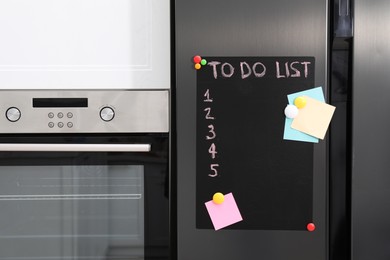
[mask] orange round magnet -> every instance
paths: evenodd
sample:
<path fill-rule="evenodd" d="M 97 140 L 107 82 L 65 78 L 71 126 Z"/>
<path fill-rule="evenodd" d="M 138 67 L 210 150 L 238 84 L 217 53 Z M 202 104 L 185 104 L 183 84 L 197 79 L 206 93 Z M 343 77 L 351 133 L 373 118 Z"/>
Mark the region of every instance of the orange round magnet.
<path fill-rule="evenodd" d="M 195 67 L 196 70 L 199 70 L 201 67 L 202 66 L 198 63 L 196 63 L 194 67 Z"/>

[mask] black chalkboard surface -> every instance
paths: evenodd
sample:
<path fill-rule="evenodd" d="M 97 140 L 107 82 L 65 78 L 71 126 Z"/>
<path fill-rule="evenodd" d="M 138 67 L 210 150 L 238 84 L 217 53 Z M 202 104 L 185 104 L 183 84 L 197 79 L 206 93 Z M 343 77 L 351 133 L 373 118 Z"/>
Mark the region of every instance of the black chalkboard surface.
<path fill-rule="evenodd" d="M 284 123 L 285 123 L 284 109 L 288 102 L 287 95 L 296 92 L 309 89 L 314 87 L 314 71 L 315 61 L 313 57 L 203 57 L 209 63 L 197 71 L 197 135 L 196 160 L 197 164 L 196 175 L 196 225 L 198 229 L 214 229 L 204 203 L 212 199 L 213 194 L 217 192 L 228 193 L 232 192 L 244 220 L 224 229 L 292 230 L 305 230 L 308 223 L 313 222 L 313 144 L 309 143 L 283 140 Z"/>

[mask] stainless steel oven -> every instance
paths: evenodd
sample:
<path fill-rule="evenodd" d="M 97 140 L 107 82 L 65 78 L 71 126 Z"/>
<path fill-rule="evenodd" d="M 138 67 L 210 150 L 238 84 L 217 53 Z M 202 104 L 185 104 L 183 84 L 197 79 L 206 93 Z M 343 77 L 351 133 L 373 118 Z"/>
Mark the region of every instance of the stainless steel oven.
<path fill-rule="evenodd" d="M 169 259 L 170 243 L 169 217 L 170 211 L 169 136 L 169 94 L 168 90 L 144 91 L 131 90 L 87 91 L 78 90 L 50 91 L 45 90 L 29 91 L 0 91 L 0 260 L 103 259 Z"/>

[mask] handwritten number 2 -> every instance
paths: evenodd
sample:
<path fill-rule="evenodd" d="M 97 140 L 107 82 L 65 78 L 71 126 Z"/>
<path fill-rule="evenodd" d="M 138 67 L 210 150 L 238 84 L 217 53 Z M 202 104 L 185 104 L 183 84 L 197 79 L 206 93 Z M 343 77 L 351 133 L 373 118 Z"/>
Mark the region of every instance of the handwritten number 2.
<path fill-rule="evenodd" d="M 207 108 L 205 108 L 204 111 L 208 113 L 206 115 L 205 118 L 206 119 L 214 120 L 215 118 L 214 117 L 210 115 L 211 111 L 211 108 L 209 107 Z"/>

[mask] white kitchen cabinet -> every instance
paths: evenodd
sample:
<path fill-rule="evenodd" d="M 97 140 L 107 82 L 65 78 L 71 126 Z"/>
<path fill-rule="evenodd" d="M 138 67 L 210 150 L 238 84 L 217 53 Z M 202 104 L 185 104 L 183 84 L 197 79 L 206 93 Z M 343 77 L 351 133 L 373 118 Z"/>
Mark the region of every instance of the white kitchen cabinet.
<path fill-rule="evenodd" d="M 0 5 L 0 89 L 144 89 L 166 89 L 170 87 L 170 9 L 168 0 L 1 0 Z"/>

